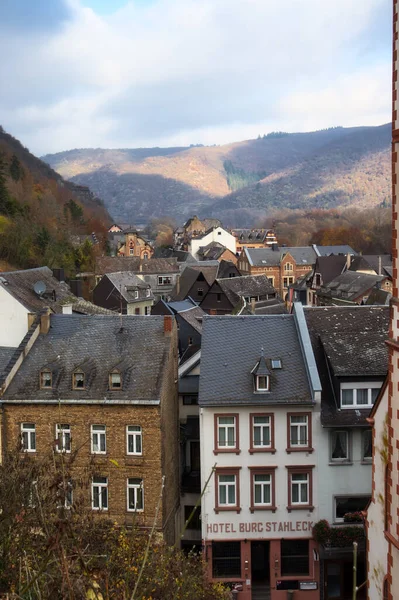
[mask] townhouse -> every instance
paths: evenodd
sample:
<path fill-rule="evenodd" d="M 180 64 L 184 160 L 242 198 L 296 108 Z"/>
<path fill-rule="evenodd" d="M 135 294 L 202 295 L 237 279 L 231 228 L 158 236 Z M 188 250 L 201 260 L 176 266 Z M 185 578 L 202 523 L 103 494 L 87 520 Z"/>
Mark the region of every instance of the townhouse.
<path fill-rule="evenodd" d="M 248 600 L 263 597 L 275 600 L 287 597 L 287 590 L 295 590 L 296 600 L 320 598 L 318 548 L 312 537 L 313 526 L 318 519 L 318 451 L 320 444 L 320 383 L 303 313 L 301 306 L 294 315 L 244 316 L 220 316 L 204 317 L 203 328 L 199 393 L 200 421 L 201 480 L 203 486 L 210 476 L 210 481 L 203 493 L 201 512 L 204 553 L 210 579 L 237 584 L 239 600 Z"/>
<path fill-rule="evenodd" d="M 109 273 L 103 276 L 96 286 L 93 291 L 93 304 L 104 307 L 122 314 L 149 315 L 154 301 L 154 296 L 150 284 L 145 282 L 135 274 L 128 271 L 113 273 Z"/>
<path fill-rule="evenodd" d="M 176 516 L 179 503 L 179 462 L 177 380 L 177 351 L 176 328 L 172 316 L 158 317 L 115 316 L 85 316 L 44 314 L 32 324 L 29 334 L 15 352 L 2 375 L 2 453 L 17 449 L 34 457 L 53 451 L 55 458 L 76 454 L 72 468 L 72 486 L 90 466 L 92 473 L 88 488 L 83 489 L 86 508 L 122 524 L 131 525 L 133 521 L 141 527 L 152 527 L 156 514 L 156 508 L 162 493 L 161 506 L 156 526 L 169 544 L 175 541 Z"/>

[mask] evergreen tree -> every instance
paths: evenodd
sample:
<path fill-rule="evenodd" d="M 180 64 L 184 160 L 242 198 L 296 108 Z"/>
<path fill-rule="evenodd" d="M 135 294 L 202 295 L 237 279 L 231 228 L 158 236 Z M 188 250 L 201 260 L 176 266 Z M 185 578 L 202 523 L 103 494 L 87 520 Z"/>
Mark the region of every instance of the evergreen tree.
<path fill-rule="evenodd" d="M 9 170 L 10 174 L 14 181 L 19 181 L 23 176 L 23 169 L 20 162 L 18 158 L 14 153 L 11 160 L 11 161 Z"/>

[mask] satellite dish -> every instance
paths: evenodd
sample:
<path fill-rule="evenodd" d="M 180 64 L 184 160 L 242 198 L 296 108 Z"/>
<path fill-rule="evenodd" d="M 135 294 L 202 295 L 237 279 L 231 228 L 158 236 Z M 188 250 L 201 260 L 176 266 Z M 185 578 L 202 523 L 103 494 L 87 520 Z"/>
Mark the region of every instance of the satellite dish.
<path fill-rule="evenodd" d="M 33 288 L 35 292 L 38 296 L 42 296 L 43 294 L 46 290 L 46 284 L 42 281 L 37 281 L 33 286 Z"/>

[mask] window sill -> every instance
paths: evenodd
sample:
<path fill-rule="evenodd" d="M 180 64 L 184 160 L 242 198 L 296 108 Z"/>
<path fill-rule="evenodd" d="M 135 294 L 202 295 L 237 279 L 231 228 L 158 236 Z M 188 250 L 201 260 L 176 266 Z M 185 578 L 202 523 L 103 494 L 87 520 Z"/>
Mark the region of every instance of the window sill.
<path fill-rule="evenodd" d="M 214 455 L 230 453 L 230 454 L 235 453 L 233 454 L 239 455 L 241 452 L 241 450 L 236 448 L 231 448 L 233 449 L 218 449 L 213 451 Z"/>
<path fill-rule="evenodd" d="M 276 449 L 274 448 L 270 448 L 264 447 L 266 448 L 251 448 L 248 450 L 249 454 L 260 453 L 270 453 L 274 454 L 276 453 Z"/>
<path fill-rule="evenodd" d="M 286 448 L 286 452 L 287 454 L 299 452 L 313 453 L 314 452 L 314 448 L 310 447 L 304 447 L 300 446 L 302 447 L 290 447 Z"/>
<path fill-rule="evenodd" d="M 290 512 L 294 510 L 305 510 L 311 512 L 313 512 L 314 508 L 314 506 L 310 505 L 289 505 L 291 506 L 287 506 L 287 511 Z"/>
<path fill-rule="evenodd" d="M 267 511 L 276 512 L 277 508 L 276 506 L 251 506 L 250 508 L 250 512 L 253 513 L 259 511 Z"/>
<path fill-rule="evenodd" d="M 352 461 L 342 460 L 341 462 L 339 461 L 331 461 L 329 462 L 329 466 L 353 466 L 353 462 Z"/>
<path fill-rule="evenodd" d="M 363 459 L 361 462 L 362 465 L 368 465 L 368 466 L 372 465 L 372 459 Z"/>
<path fill-rule="evenodd" d="M 214 511 L 217 515 L 220 512 L 236 512 L 238 515 L 241 511 L 241 507 L 233 506 L 231 507 L 218 507 L 214 509 Z"/>

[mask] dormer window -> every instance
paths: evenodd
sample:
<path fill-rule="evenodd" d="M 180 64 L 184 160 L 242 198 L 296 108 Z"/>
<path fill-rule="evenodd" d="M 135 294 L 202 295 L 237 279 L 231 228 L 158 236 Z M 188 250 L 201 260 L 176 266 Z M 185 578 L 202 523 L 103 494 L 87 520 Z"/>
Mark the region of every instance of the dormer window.
<path fill-rule="evenodd" d="M 85 387 L 85 375 L 83 371 L 79 370 L 78 370 L 73 373 L 73 389 L 77 390 L 80 389 L 84 389 Z"/>
<path fill-rule="evenodd" d="M 256 391 L 269 391 L 269 376 L 261 375 L 257 375 L 256 378 Z"/>
<path fill-rule="evenodd" d="M 135 290 L 134 294 L 134 298 L 137 299 L 139 298 L 139 294 L 138 290 Z"/>
<path fill-rule="evenodd" d="M 112 390 L 117 390 L 121 389 L 122 385 L 122 379 L 120 371 L 115 370 L 110 373 L 109 378 L 109 388 Z"/>
<path fill-rule="evenodd" d="M 50 370 L 46 369 L 41 371 L 40 376 L 40 388 L 43 389 L 48 389 L 52 388 L 52 373 Z"/>

